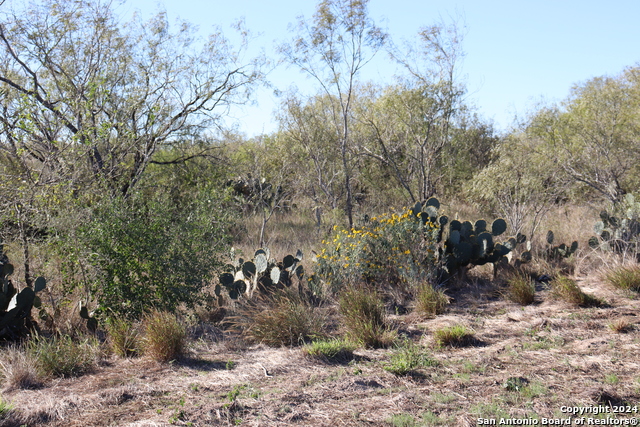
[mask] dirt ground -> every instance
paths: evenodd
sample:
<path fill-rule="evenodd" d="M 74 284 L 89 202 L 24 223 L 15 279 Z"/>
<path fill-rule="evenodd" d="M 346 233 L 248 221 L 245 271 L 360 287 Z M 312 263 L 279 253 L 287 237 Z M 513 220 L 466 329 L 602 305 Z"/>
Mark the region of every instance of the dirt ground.
<path fill-rule="evenodd" d="M 254 426 L 384 426 L 415 426 L 421 425 L 471 426 L 510 421 L 555 425 L 570 418 L 564 407 L 620 409 L 633 411 L 640 402 L 640 297 L 597 283 L 579 281 L 583 290 L 607 301 L 608 306 L 599 308 L 578 308 L 556 301 L 541 287 L 533 305 L 522 307 L 472 285 L 458 292 L 447 314 L 426 321 L 409 314 L 392 318 L 400 333 L 425 347 L 437 365 L 418 369 L 407 376 L 397 376 L 383 369 L 394 349 L 358 350 L 354 360 L 346 364 L 328 364 L 307 358 L 298 348 L 245 347 L 222 337 L 213 329 L 193 343 L 189 356 L 165 366 L 145 359 L 109 359 L 92 374 L 73 379 L 56 380 L 37 390 L 14 390 L 3 395 L 16 409 L 11 419 L 4 420 L 4 426 L 195 426 L 233 425 Z M 475 341 L 464 348 L 439 348 L 434 345 L 433 331 L 445 325 L 462 324 L 475 331 Z M 593 422 L 630 423 L 640 417 L 637 412 L 620 414 L 608 413 L 583 415 Z M 609 325 L 620 320 L 629 326 L 617 333 Z M 575 414 L 568 425 L 578 425 L 580 416 Z"/>

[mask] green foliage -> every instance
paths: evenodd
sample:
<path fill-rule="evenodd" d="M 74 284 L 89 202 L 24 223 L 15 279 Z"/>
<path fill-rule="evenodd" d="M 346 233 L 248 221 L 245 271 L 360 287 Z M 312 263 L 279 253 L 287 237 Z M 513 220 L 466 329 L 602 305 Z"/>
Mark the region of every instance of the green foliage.
<path fill-rule="evenodd" d="M 226 272 L 218 277 L 220 284 L 215 289 L 215 294 L 220 298 L 222 294 L 222 286 L 226 289 L 228 297 L 236 301 L 244 293 L 250 299 L 257 290 L 264 294 L 269 294 L 277 290 L 285 289 L 296 283 L 300 286 L 305 273 L 301 263 L 303 256 L 302 250 L 298 250 L 295 256 L 287 254 L 280 263 L 270 257 L 270 252 L 268 248 L 256 250 L 253 260 L 246 261 L 242 258 L 234 259 L 234 249 L 231 253 L 233 263 L 225 266 Z"/>
<path fill-rule="evenodd" d="M 102 354 L 99 343 L 96 338 L 92 337 L 77 340 L 67 335 L 56 337 L 47 338 L 42 336 L 36 335 L 27 343 L 26 350 L 27 355 L 34 360 L 37 368 L 39 377 L 47 379 L 53 377 L 73 377 L 81 375 L 91 371 L 94 369 Z"/>
<path fill-rule="evenodd" d="M 600 306 L 604 303 L 592 295 L 585 294 L 579 287 L 575 281 L 565 276 L 558 276 L 551 281 L 550 286 L 551 284 L 552 293 L 555 297 L 559 298 L 568 303 L 578 306 L 588 307 L 595 306 Z"/>
<path fill-rule="evenodd" d="M 392 286 L 416 285 L 427 280 L 433 276 L 436 267 L 437 253 L 436 240 L 439 228 L 432 222 L 423 223 L 411 210 L 407 210 L 402 214 L 385 214 L 370 218 L 363 226 L 349 230 L 340 230 L 336 227 L 333 239 L 323 241 L 324 246 L 318 257 L 316 273 L 320 279 L 326 281 L 334 292 L 350 284 L 363 282 L 374 284 L 379 287 Z"/>
<path fill-rule="evenodd" d="M 431 358 L 422 346 L 415 344 L 409 340 L 407 340 L 397 346 L 393 353 L 391 355 L 389 363 L 384 365 L 383 368 L 387 371 L 399 376 L 403 376 L 408 374 L 418 368 L 426 367 L 437 366 L 437 362 Z"/>
<path fill-rule="evenodd" d="M 640 265 L 636 264 L 628 265 L 616 267 L 609 271 L 606 276 L 606 280 L 615 287 L 620 289 L 640 292 Z"/>
<path fill-rule="evenodd" d="M 312 358 L 331 363 L 342 363 L 350 361 L 354 358 L 353 352 L 357 347 L 357 345 L 347 340 L 341 339 L 331 339 L 329 340 L 323 340 L 315 341 L 310 344 L 305 345 L 302 349 L 303 353 Z"/>
<path fill-rule="evenodd" d="M 369 347 L 375 348 L 388 347 L 395 339 L 395 331 L 391 330 L 386 321 L 385 307 L 380 296 L 376 290 L 363 286 L 356 286 L 343 289 L 339 296 L 339 309 L 346 336 L 351 341 Z"/>
<path fill-rule="evenodd" d="M 181 304 L 191 307 L 206 300 L 203 290 L 221 264 L 219 254 L 228 241 L 229 218 L 225 213 L 216 194 L 202 191 L 194 200 L 176 205 L 164 195 L 136 193 L 127 198 L 104 201 L 94 208 L 91 220 L 81 228 L 81 237 L 91 254 L 90 260 L 99 271 L 99 275 L 90 286 L 93 296 L 97 301 L 96 314 L 103 317 L 119 317 L 140 318 L 145 311 L 151 308 L 173 311 Z"/>
<path fill-rule="evenodd" d="M 266 295 L 262 294 L 252 299 L 241 301 L 237 308 L 236 315 L 229 319 L 235 328 L 240 330 L 244 338 L 252 342 L 265 344 L 273 347 L 286 346 L 297 346 L 325 336 L 326 332 L 326 320 L 324 314 L 317 308 L 310 305 L 301 299 L 298 294 L 289 290 L 280 290 Z"/>
<path fill-rule="evenodd" d="M 438 329 L 434 333 L 434 338 L 437 345 L 441 347 L 449 346 L 454 347 L 464 346 L 470 343 L 473 338 L 473 332 L 461 324 L 458 324 Z"/>
<path fill-rule="evenodd" d="M 630 252 L 634 254 L 638 254 L 640 250 L 640 202 L 636 202 L 635 197 L 631 194 L 626 194 L 621 202 L 615 205 L 614 215 L 610 215 L 605 209 L 600 214 L 601 220 L 594 225 L 594 230 L 597 235 L 589 240 L 589 245 L 594 248 L 599 248 L 605 250 L 611 250 L 617 253 L 625 253 Z"/>
<path fill-rule="evenodd" d="M 0 242 L 0 338 L 16 339 L 27 335 L 32 327 L 31 311 L 33 307 L 41 308 L 41 302 L 40 297 L 36 294 L 46 288 L 46 280 L 42 277 L 38 277 L 33 284 L 33 286 L 26 286 L 19 293 L 8 276 L 13 274 L 14 269 L 7 256 L 4 252 L 3 246 Z"/>
<path fill-rule="evenodd" d="M 432 317 L 443 313 L 448 305 L 449 303 L 449 299 L 443 289 L 437 288 L 430 283 L 425 282 L 419 285 L 417 292 L 415 304 L 416 304 L 416 309 L 419 313 L 428 317 Z"/>
<path fill-rule="evenodd" d="M 130 321 L 126 319 L 109 318 L 107 322 L 107 330 L 109 347 L 118 357 L 130 357 L 139 355 L 141 353 L 142 339 L 138 325 L 134 324 Z"/>
<path fill-rule="evenodd" d="M 523 305 L 528 305 L 533 303 L 535 299 L 535 283 L 528 273 L 516 271 L 508 277 L 508 288 L 507 290 L 509 299 L 518 304 Z"/>
<path fill-rule="evenodd" d="M 186 330 L 184 326 L 174 314 L 167 312 L 155 310 L 145 316 L 143 320 L 144 336 L 142 344 L 144 354 L 159 362 L 168 362 L 176 359 L 183 354 L 186 344 Z"/>

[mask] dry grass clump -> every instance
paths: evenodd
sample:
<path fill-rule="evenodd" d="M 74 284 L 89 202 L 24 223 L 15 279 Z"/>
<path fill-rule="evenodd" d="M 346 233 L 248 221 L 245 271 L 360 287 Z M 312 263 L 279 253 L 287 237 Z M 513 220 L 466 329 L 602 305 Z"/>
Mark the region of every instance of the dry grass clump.
<path fill-rule="evenodd" d="M 385 307 L 383 301 L 376 290 L 363 286 L 356 286 L 345 290 L 341 294 L 338 301 L 340 313 L 342 317 L 346 335 L 348 339 L 366 347 L 377 348 L 382 348 L 387 347 L 395 341 L 396 335 L 395 331 L 391 330 L 387 323 Z"/>
<path fill-rule="evenodd" d="M 617 288 L 631 291 L 640 292 L 640 264 L 631 264 L 629 265 L 624 265 L 612 268 L 606 275 L 607 282 Z"/>
<path fill-rule="evenodd" d="M 39 377 L 37 365 L 35 360 L 27 355 L 24 348 L 15 345 L 11 345 L 4 350 L 0 355 L 0 371 L 2 374 L 4 385 L 2 390 L 7 391 L 18 389 L 28 389 L 40 387 L 42 383 Z"/>
<path fill-rule="evenodd" d="M 111 351 L 120 357 L 133 357 L 139 355 L 141 351 L 142 344 L 141 340 L 142 338 L 139 326 L 126 319 L 122 319 L 110 318 L 107 323 L 108 344 Z"/>
<path fill-rule="evenodd" d="M 575 280 L 565 276 L 558 276 L 551 281 L 552 295 L 570 304 L 585 307 L 595 307 L 603 305 L 602 301 L 592 295 L 586 294 L 580 289 Z"/>
<path fill-rule="evenodd" d="M 26 357 L 32 359 L 36 366 L 39 378 L 64 377 L 75 377 L 92 371 L 102 357 L 102 350 L 98 341 L 95 337 L 88 337 L 75 339 L 67 335 L 48 338 L 36 335 L 26 344 Z"/>
<path fill-rule="evenodd" d="M 304 302 L 298 295 L 291 292 L 281 291 L 271 296 L 257 295 L 252 300 L 244 302 L 238 309 L 237 315 L 230 319 L 235 329 L 239 330 L 244 338 L 251 342 L 262 343 L 272 347 L 287 346 L 297 346 L 325 336 L 326 319 L 320 310 Z"/>
<path fill-rule="evenodd" d="M 443 313 L 449 303 L 449 299 L 442 289 L 437 289 L 431 284 L 427 282 L 423 282 L 419 286 L 416 297 L 416 311 L 425 316 L 432 317 Z"/>
<path fill-rule="evenodd" d="M 508 288 L 507 293 L 509 299 L 514 302 L 521 305 L 528 305 L 533 303 L 535 299 L 535 284 L 531 277 L 527 273 L 519 271 L 514 271 L 507 279 Z"/>
<path fill-rule="evenodd" d="M 633 330 L 633 325 L 626 319 L 622 318 L 618 318 L 608 323 L 608 327 L 613 331 L 616 333 L 625 333 L 629 332 Z"/>
<path fill-rule="evenodd" d="M 462 324 L 457 324 L 439 329 L 434 332 L 434 338 L 437 345 L 441 347 L 459 347 L 467 345 L 473 341 L 474 333 Z"/>
<path fill-rule="evenodd" d="M 143 323 L 144 329 L 143 350 L 144 354 L 159 362 L 166 362 L 177 359 L 183 354 L 186 344 L 186 328 L 173 313 L 158 311 L 154 311 L 144 317 Z"/>

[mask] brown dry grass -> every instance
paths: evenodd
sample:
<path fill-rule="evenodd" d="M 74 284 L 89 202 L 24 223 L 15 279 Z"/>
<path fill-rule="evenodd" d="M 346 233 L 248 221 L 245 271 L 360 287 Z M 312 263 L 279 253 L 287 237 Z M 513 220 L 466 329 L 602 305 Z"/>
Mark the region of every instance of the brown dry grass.
<path fill-rule="evenodd" d="M 14 405 L 13 425 L 46 426 L 82 426 L 253 425 L 258 426 L 399 425 L 400 421 L 429 419 L 442 425 L 475 425 L 477 418 L 524 417 L 566 418 L 560 411 L 561 406 L 640 405 L 640 327 L 640 300 L 590 277 L 578 277 L 579 287 L 609 302 L 609 307 L 569 308 L 544 289 L 538 292 L 537 303 L 523 307 L 497 297 L 492 288 L 476 282 L 473 289 L 460 289 L 452 293 L 453 301 L 446 314 L 424 321 L 413 315 L 391 316 L 400 333 L 428 352 L 435 363 L 415 369 L 410 376 L 397 376 L 385 370 L 395 349 L 358 349 L 350 365 L 328 364 L 310 359 L 299 349 L 273 349 L 258 345 L 245 348 L 229 345 L 232 338 L 194 343 L 189 354 L 172 364 L 159 364 L 146 359 L 112 359 L 94 373 L 77 378 L 52 381 L 38 390 L 16 389 L 4 392 L 2 397 Z M 469 347 L 439 348 L 435 342 L 434 331 L 460 323 L 475 332 L 475 340 Z M 617 333 L 607 326 L 621 317 L 631 327 L 626 334 Z M 522 387 L 508 389 L 505 385 L 512 378 L 522 378 Z"/>

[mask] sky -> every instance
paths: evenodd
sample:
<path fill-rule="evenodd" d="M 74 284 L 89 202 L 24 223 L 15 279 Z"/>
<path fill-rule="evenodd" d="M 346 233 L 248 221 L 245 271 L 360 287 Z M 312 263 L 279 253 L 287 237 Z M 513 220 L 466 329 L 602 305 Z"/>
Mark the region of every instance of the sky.
<path fill-rule="evenodd" d="M 461 67 L 461 74 L 468 91 L 466 100 L 486 120 L 492 121 L 497 131 L 508 131 L 517 118 L 524 118 L 541 102 L 559 102 L 567 97 L 572 86 L 599 76 L 616 76 L 629 66 L 640 65 L 640 2 L 632 0 L 391 0 L 369 0 L 369 13 L 376 23 L 388 32 L 395 43 L 405 40 L 415 42 L 420 28 L 455 18 L 465 26 L 462 48 L 465 54 Z M 159 10 L 166 10 L 170 21 L 180 18 L 197 25 L 201 34 L 206 37 L 216 25 L 233 41 L 232 23 L 244 18 L 246 27 L 254 34 L 250 53 L 262 50 L 272 59 L 277 60 L 276 45 L 291 39 L 293 35 L 287 28 L 301 16 L 312 18 L 317 2 L 313 0 L 127 0 L 119 7 L 124 15 L 136 12 L 147 18 Z M 285 91 L 293 85 L 303 94 L 313 94 L 319 92 L 319 87 L 294 68 L 279 66 L 267 76 L 273 87 L 257 90 L 254 104 L 231 110 L 228 122 L 249 137 L 277 131 L 277 122 L 273 114 L 282 100 L 273 90 Z M 360 80 L 385 84 L 394 82 L 394 75 L 398 70 L 382 51 L 363 71 Z"/>

